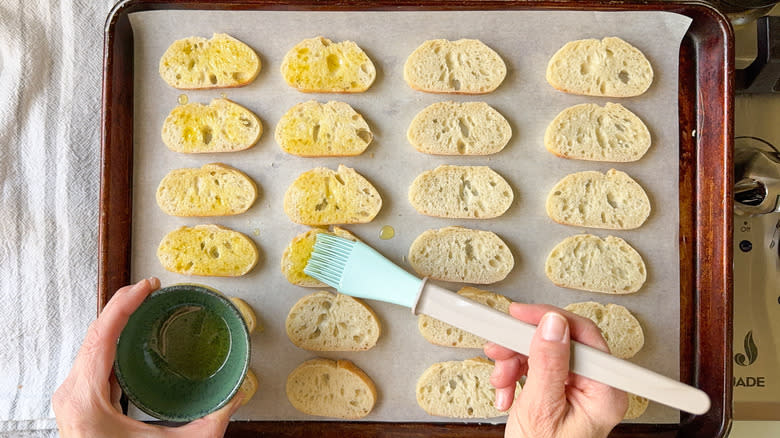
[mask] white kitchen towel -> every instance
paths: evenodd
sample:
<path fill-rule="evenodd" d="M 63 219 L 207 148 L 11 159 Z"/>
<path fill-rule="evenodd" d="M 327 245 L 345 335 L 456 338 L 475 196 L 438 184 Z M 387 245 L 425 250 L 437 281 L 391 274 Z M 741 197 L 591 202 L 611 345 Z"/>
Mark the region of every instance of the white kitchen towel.
<path fill-rule="evenodd" d="M 100 111 L 103 31 L 106 18 L 115 0 L 0 0 L 0 217 L 0 404 L 0 436 L 56 436 L 54 416 L 50 406 L 51 395 L 67 374 L 90 321 L 94 319 L 96 310 L 97 244 L 100 144 Z"/>

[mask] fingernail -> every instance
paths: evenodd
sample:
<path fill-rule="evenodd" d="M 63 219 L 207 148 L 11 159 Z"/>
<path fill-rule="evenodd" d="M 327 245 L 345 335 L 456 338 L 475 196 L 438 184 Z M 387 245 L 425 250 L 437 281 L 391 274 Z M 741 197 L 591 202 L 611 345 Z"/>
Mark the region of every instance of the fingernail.
<path fill-rule="evenodd" d="M 506 409 L 507 399 L 507 395 L 505 391 L 496 391 L 495 408 L 501 411 L 507 410 Z"/>
<path fill-rule="evenodd" d="M 566 322 L 563 316 L 554 312 L 549 312 L 544 315 L 540 325 L 542 338 L 548 341 L 563 342 L 566 334 Z"/>

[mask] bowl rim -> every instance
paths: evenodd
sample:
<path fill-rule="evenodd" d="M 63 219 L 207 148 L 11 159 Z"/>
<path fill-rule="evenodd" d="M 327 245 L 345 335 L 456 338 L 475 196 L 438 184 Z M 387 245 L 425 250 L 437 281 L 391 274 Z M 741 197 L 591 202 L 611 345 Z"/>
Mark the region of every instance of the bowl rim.
<path fill-rule="evenodd" d="M 251 359 L 251 342 L 246 322 L 235 304 L 225 295 L 216 289 L 205 285 L 194 283 L 176 283 L 158 289 L 151 293 L 130 316 L 130 318 L 145 304 L 150 300 L 157 297 L 186 290 L 204 294 L 215 298 L 224 305 L 240 322 L 241 332 L 247 352 L 239 378 L 236 383 L 226 396 L 217 405 L 197 414 L 183 415 L 169 415 L 158 412 L 140 401 L 127 385 L 119 364 L 119 352 L 117 348 L 113 364 L 114 373 L 123 395 L 136 407 L 143 412 L 162 421 L 187 422 L 201 418 L 222 408 L 236 395 L 246 375 Z M 117 347 L 121 341 L 124 329 L 117 340 Z M 236 340 L 232 334 L 230 340 Z"/>

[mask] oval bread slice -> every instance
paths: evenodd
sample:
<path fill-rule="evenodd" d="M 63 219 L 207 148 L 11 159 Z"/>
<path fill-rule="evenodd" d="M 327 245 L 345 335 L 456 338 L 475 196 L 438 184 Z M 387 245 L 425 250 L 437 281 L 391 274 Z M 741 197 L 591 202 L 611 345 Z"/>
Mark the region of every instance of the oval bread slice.
<path fill-rule="evenodd" d="M 156 254 L 161 264 L 166 270 L 182 274 L 206 276 L 240 276 L 246 274 L 257 264 L 259 256 L 257 248 L 252 240 L 242 233 L 216 225 L 199 225 L 192 227 L 184 226 L 167 234 L 161 241 Z"/>
<path fill-rule="evenodd" d="M 459 348 L 482 348 L 486 340 L 473 334 L 457 328 L 429 316 L 421 314 L 418 318 L 418 328 L 423 337 L 432 344 Z M 495 293 L 471 287 L 463 287 L 457 293 L 462 296 L 505 313 L 509 313 L 509 306 L 512 301 L 502 295 Z"/>
<path fill-rule="evenodd" d="M 430 216 L 449 218 L 485 219 L 498 217 L 505 213 L 511 205 L 514 198 L 513 190 L 504 178 L 487 166 L 462 166 L 442 165 L 433 170 L 426 171 L 417 176 L 410 187 L 408 194 L 409 202 L 419 213 Z"/>
<path fill-rule="evenodd" d="M 514 259 L 508 247 L 497 235 L 492 232 L 458 227 L 446 227 L 438 230 L 427 230 L 417 237 L 410 247 L 408 258 L 412 267 L 419 275 L 439 280 L 480 284 L 495 283 L 505 278 L 514 266 Z"/>
<path fill-rule="evenodd" d="M 592 320 L 599 328 L 609 348 L 612 355 L 626 360 L 636 355 L 644 345 L 644 334 L 640 323 L 628 309 L 622 306 L 614 304 L 603 305 L 596 302 L 571 303 L 563 309 Z"/>
<path fill-rule="evenodd" d="M 248 303 L 242 299 L 238 297 L 229 297 L 230 300 L 237 309 L 241 315 L 244 320 L 247 327 L 248 333 L 251 334 L 257 329 L 261 332 L 263 331 L 263 327 L 258 321 L 256 314 L 252 308 Z"/>
<path fill-rule="evenodd" d="M 282 117 L 276 127 L 275 138 L 277 142 L 285 152 L 302 157 L 346 156 L 359 155 L 367 148 L 373 138 L 370 128 L 362 116 L 346 103 L 333 101 L 323 104 L 313 100 L 295 105 Z"/>
<path fill-rule="evenodd" d="M 256 375 L 249 367 L 246 372 L 245 376 L 240 385 L 238 391 L 242 398 L 241 405 L 242 406 L 246 405 L 252 398 L 255 394 L 259 386 L 259 381 Z"/>
<path fill-rule="evenodd" d="M 404 79 L 411 88 L 421 91 L 436 93 L 479 94 L 489 93 L 495 90 L 505 78 L 507 69 L 503 59 L 492 49 L 479 40 L 473 39 L 462 39 L 454 41 L 436 39 L 423 42 L 407 59 L 404 66 Z"/>
<path fill-rule="evenodd" d="M 378 192 L 370 182 L 354 170 L 340 164 L 337 172 L 327 168 L 319 167 L 303 173 L 294 181 L 285 193 L 284 204 L 284 211 L 293 222 L 312 226 L 321 225 L 367 223 L 373 220 L 381 208 L 382 200 Z"/>
<path fill-rule="evenodd" d="M 635 419 L 639 417 L 644 414 L 649 404 L 649 400 L 643 397 L 634 394 L 628 393 L 628 408 L 624 416 L 624 419 Z"/>
<path fill-rule="evenodd" d="M 281 73 L 287 84 L 303 92 L 333 92 L 354 93 L 366 91 L 375 80 L 376 72 L 374 64 L 364 51 L 355 43 L 351 41 L 345 41 L 334 43 L 328 39 L 320 36 L 314 38 L 306 39 L 294 46 L 284 57 L 281 66 Z"/>
<path fill-rule="evenodd" d="M 549 279 L 558 286 L 588 291 L 615 294 L 628 294 L 638 291 L 646 280 L 646 270 L 644 261 L 637 251 L 622 239 L 610 235 L 603 239 L 597 236 L 586 234 L 581 234 L 566 238 L 553 249 L 546 260 L 545 271 Z"/>
<path fill-rule="evenodd" d="M 333 293 L 326 291 L 320 291 L 308 295 L 300 299 L 289 311 L 285 324 L 287 335 L 294 345 L 303 349 L 313 351 L 365 351 L 375 346 L 381 332 L 381 328 L 378 317 L 371 308 L 362 301 L 347 295 Z"/>
<path fill-rule="evenodd" d="M 254 80 L 261 68 L 261 62 L 256 52 L 246 44 L 226 34 L 216 33 L 209 39 L 198 37 L 191 37 L 178 40 L 171 44 L 164 53 L 159 64 L 159 72 L 164 81 L 170 86 L 180 89 L 199 89 L 233 87 L 237 87 L 249 84 Z"/>
<path fill-rule="evenodd" d="M 203 166 L 199 169 L 195 168 L 176 169 L 169 172 L 161 181 L 156 192 L 156 200 L 158 205 L 166 214 L 174 216 L 219 216 L 240 214 L 248 210 L 254 202 L 257 196 L 257 186 L 251 178 L 239 170 L 221 163 L 211 163 Z"/>
<path fill-rule="evenodd" d="M 249 110 L 227 99 L 219 98 L 212 100 L 208 106 L 198 103 L 191 103 L 175 107 L 165 119 L 162 129 L 162 139 L 168 148 L 176 152 L 187 153 L 202 153 L 233 152 L 247 149 L 255 145 L 263 132 L 262 124 L 258 117 Z"/>
<path fill-rule="evenodd" d="M 425 108 L 416 115 L 408 128 L 407 137 L 410 143 L 420 152 L 438 155 L 487 155 L 497 153 L 505 147 L 512 135 L 512 130 L 508 122 L 499 112 L 483 102 L 466 102 L 460 103 L 449 101 L 435 103 Z"/>
<path fill-rule="evenodd" d="M 546 75 L 547 82 L 558 90 L 569 93 L 592 96 L 629 97 L 641 95 L 649 88 L 653 80 L 653 70 L 651 64 L 640 50 L 621 39 L 616 37 L 606 37 L 601 40 L 595 39 L 586 39 L 568 42 L 552 56 L 548 64 Z"/>
<path fill-rule="evenodd" d="M 430 415 L 454 418 L 490 418 L 506 416 L 509 411 L 500 411 L 494 407 L 495 389 L 490 383 L 490 377 L 493 371 L 494 365 L 492 361 L 479 357 L 461 361 L 451 361 L 436 363 L 425 370 L 418 380 L 416 386 L 416 396 L 418 405 Z M 520 387 L 519 383 L 515 394 L 519 394 Z"/>
<path fill-rule="evenodd" d="M 336 361 L 322 358 L 317 358 L 302 363 L 288 375 L 286 383 L 286 394 L 291 404 L 299 411 L 310 415 L 348 419 L 357 419 L 362 418 L 369 414 L 374 407 L 377 397 L 377 392 L 373 381 L 359 368 L 349 361 L 345 360 Z"/>
<path fill-rule="evenodd" d="M 316 239 L 316 234 L 329 232 L 323 228 L 315 228 L 293 238 L 284 251 L 281 260 L 281 270 L 288 281 L 292 284 L 304 287 L 328 287 L 328 285 L 317 280 L 309 276 L 303 272 L 311 256 Z M 348 231 L 335 225 L 330 233 L 354 241 L 358 241 L 358 238 Z"/>
<path fill-rule="evenodd" d="M 546 203 L 546 210 L 549 217 L 560 224 L 607 229 L 629 230 L 640 227 L 647 219 L 651 210 L 650 201 L 644 189 L 626 173 L 612 169 L 603 174 L 596 171 L 587 171 L 571 174 L 565 177 L 555 185 L 548 196 Z"/>
<path fill-rule="evenodd" d="M 614 162 L 629 162 L 636 161 L 643 157 L 651 145 L 651 137 L 648 129 L 641 119 L 620 104 L 606 103 L 604 107 L 593 104 L 581 104 L 564 109 L 547 127 L 544 139 L 546 149 L 559 157 L 584 160 Z"/>

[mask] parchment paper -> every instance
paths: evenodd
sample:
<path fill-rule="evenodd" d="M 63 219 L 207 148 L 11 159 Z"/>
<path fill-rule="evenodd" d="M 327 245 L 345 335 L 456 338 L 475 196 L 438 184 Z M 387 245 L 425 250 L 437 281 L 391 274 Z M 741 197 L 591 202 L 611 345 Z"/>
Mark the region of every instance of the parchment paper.
<path fill-rule="evenodd" d="M 426 229 L 455 225 L 494 231 L 508 243 L 515 257 L 515 268 L 503 282 L 483 287 L 519 301 L 558 305 L 588 300 L 626 305 L 637 317 L 645 329 L 645 346 L 632 361 L 668 376 L 679 378 L 678 137 L 677 94 L 679 45 L 691 19 L 665 12 L 574 12 L 510 11 L 384 12 L 156 11 L 131 14 L 135 45 L 134 188 L 132 251 L 133 280 L 155 275 L 166 285 L 181 282 L 203 283 L 245 300 L 255 309 L 266 330 L 252 335 L 252 368 L 259 376 L 260 388 L 253 400 L 236 414 L 238 419 L 268 420 L 319 419 L 297 412 L 287 401 L 284 388 L 286 375 L 303 361 L 318 355 L 296 348 L 285 335 L 284 322 L 290 307 L 303 296 L 316 290 L 291 286 L 280 272 L 280 257 L 291 239 L 309 228 L 292 223 L 282 211 L 282 198 L 288 186 L 301 173 L 317 166 L 337 167 L 340 162 L 357 170 L 375 185 L 383 197 L 383 209 L 371 224 L 346 227 L 392 260 L 409 269 L 405 257 L 412 241 Z M 429 365 L 439 361 L 460 360 L 483 354 L 480 350 L 451 349 L 428 344 L 418 333 L 415 316 L 407 309 L 385 303 L 369 302 L 382 321 L 382 335 L 375 349 L 357 353 L 321 353 L 321 357 L 350 359 L 374 379 L 380 398 L 367 421 L 454 421 L 429 416 L 415 403 L 415 381 Z M 619 36 L 641 49 L 653 65 L 656 78 L 648 92 L 637 98 L 611 99 L 569 95 L 555 90 L 544 81 L 547 62 L 554 52 L 569 40 Z M 647 122 L 654 142 L 644 159 L 626 165 L 559 159 L 546 151 L 542 141 L 547 124 L 563 109 L 577 103 L 619 101 Z M 555 183 L 569 173 L 585 170 L 605 171 L 613 167 L 627 172 L 646 188 L 654 210 L 640 230 L 608 232 L 554 224 L 545 214 L 544 200 Z M 565 237 L 582 232 L 616 235 L 627 240 L 645 259 L 649 278 L 638 294 L 615 296 L 564 289 L 552 285 L 543 272 L 544 261 L 551 249 Z M 507 64 L 508 76 L 494 93 L 480 96 L 446 96 L 413 91 L 403 80 L 402 67 L 408 55 L 426 39 L 478 38 L 498 52 Z M 450 99 L 458 101 L 485 101 L 501 112 L 512 125 L 513 137 L 503 152 L 487 157 L 439 157 L 420 154 L 406 141 L 406 129 L 415 114 L 431 103 Z M 408 186 L 419 173 L 442 164 L 489 165 L 513 186 L 516 200 L 504 217 L 488 220 L 454 220 L 425 217 L 417 213 L 407 201 Z M 158 60 L 173 40 L 195 35 L 210 37 L 215 32 L 225 32 L 252 46 L 262 58 L 262 70 L 254 82 L 244 88 L 185 92 L 168 87 L 158 74 Z M 250 150 L 225 154 L 187 155 L 168 151 L 160 137 L 161 124 L 182 93 L 192 102 L 206 103 L 221 94 L 254 111 L 261 119 L 265 130 L 258 144 Z M 367 151 L 359 157 L 311 159 L 284 154 L 272 138 L 276 123 L 291 106 L 310 99 L 346 101 L 366 118 L 375 136 Z M 155 190 L 162 177 L 173 168 L 196 167 L 217 160 L 241 169 L 258 183 L 261 193 L 255 205 L 244 215 L 219 218 L 179 218 L 166 216 L 155 204 Z M 241 278 L 188 277 L 165 271 L 156 259 L 156 249 L 163 235 L 177 227 L 214 222 L 242 232 L 254 239 L 261 251 L 261 261 L 251 273 Z M 366 93 L 350 95 L 300 93 L 286 85 L 278 71 L 284 54 L 299 41 L 321 34 L 335 41 L 356 40 L 377 66 L 377 80 Z M 652 403 L 639 422 L 679 422 L 678 411 Z M 383 224 L 395 228 L 395 237 L 387 241 L 378 239 Z"/>

